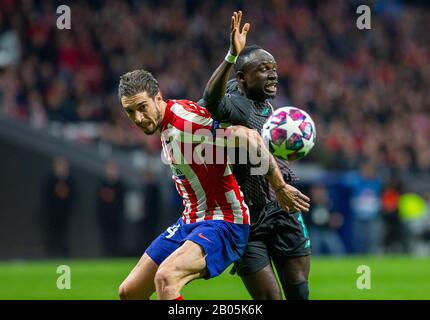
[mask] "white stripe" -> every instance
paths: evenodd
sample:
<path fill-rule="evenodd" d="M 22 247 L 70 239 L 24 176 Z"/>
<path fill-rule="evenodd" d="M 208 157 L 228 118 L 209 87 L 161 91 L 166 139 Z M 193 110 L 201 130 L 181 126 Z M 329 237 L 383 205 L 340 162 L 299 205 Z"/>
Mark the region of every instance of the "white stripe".
<path fill-rule="evenodd" d="M 196 141 L 201 142 L 203 137 L 205 143 L 214 144 L 213 139 L 204 135 L 197 135 L 190 132 L 183 132 L 169 124 L 162 134 L 162 141 L 166 142 L 168 138 L 171 142 L 162 144 L 167 154 L 170 148 L 175 156 L 180 159 L 174 159 L 176 163 L 171 164 L 173 174 L 176 170 L 180 170 L 187 180 L 194 193 L 197 200 L 196 215 L 196 221 L 203 221 L 206 216 L 207 209 L 207 202 L 206 193 L 201 184 L 197 175 L 189 164 L 185 160 L 178 142 L 192 142 Z M 198 115 L 184 109 L 182 105 L 175 102 L 171 109 L 174 114 L 185 121 L 185 130 L 188 130 L 186 126 L 187 122 L 196 123 L 200 125 L 211 126 L 213 119 Z M 243 224 L 243 214 L 240 201 L 236 197 L 233 189 L 225 194 L 227 201 L 231 206 L 233 213 L 235 223 Z M 174 179 L 178 188 L 182 191 L 186 209 L 184 211 L 185 223 L 190 223 L 191 203 L 189 195 L 181 180 L 175 176 Z M 213 220 L 225 220 L 221 209 L 218 205 L 213 211 Z M 217 138 L 214 143 L 224 147 L 226 138 Z M 225 176 L 232 174 L 231 168 L 227 165 L 223 175 Z M 246 213 L 249 217 L 248 208 L 244 202 L 242 207 L 246 208 Z"/>
<path fill-rule="evenodd" d="M 214 214 L 212 220 L 224 220 L 224 215 L 222 211 L 218 205 L 217 205 L 214 210 Z"/>
<path fill-rule="evenodd" d="M 182 197 L 184 205 L 184 209 L 183 214 L 187 221 L 191 221 L 190 220 L 189 212 L 191 211 L 191 203 L 188 198 L 188 194 L 182 184 L 176 182 L 179 180 L 175 177 L 177 176 L 173 176 L 175 181 L 176 188 L 179 188 L 182 193 L 183 196 Z"/>
<path fill-rule="evenodd" d="M 185 110 L 183 106 L 175 101 L 170 110 L 177 116 L 188 121 L 190 121 L 197 124 L 207 126 L 211 126 L 213 121 L 214 120 L 210 117 L 204 117 L 189 111 Z"/>
<path fill-rule="evenodd" d="M 184 164 L 174 166 L 178 169 L 183 173 L 190 185 L 194 192 L 195 196 L 197 199 L 196 217 L 198 218 L 202 216 L 204 217 L 207 209 L 207 203 L 206 194 L 196 174 L 189 165 L 185 164 Z M 181 190 L 185 190 L 184 195 L 186 195 L 189 200 L 189 196 L 182 184 L 181 180 L 177 179 L 178 183 L 182 186 Z M 190 211 L 191 213 L 191 208 Z"/>
<path fill-rule="evenodd" d="M 170 138 L 172 142 L 195 143 L 202 143 L 210 145 L 215 145 L 224 147 L 227 146 L 227 137 L 217 135 L 213 136 L 209 129 L 200 129 L 194 133 L 186 131 L 182 131 L 173 126 L 169 125 L 162 133 L 162 141 L 166 141 Z M 208 132 L 207 136 L 201 132 L 203 130 Z"/>
<path fill-rule="evenodd" d="M 251 221 L 249 208 L 246 203 L 244 199 L 244 196 L 240 188 L 240 186 L 238 186 L 239 189 L 239 193 L 242 200 L 238 200 L 242 205 L 245 209 L 245 214 L 246 214 L 248 219 L 248 223 L 251 224 Z"/>
<path fill-rule="evenodd" d="M 233 174 L 232 171 L 232 170 L 229 164 L 228 163 L 224 172 L 224 177 Z"/>
<path fill-rule="evenodd" d="M 234 219 L 234 223 L 243 224 L 243 215 L 240 202 L 236 197 L 234 190 L 231 190 L 227 192 L 226 191 L 225 196 L 226 198 L 228 203 L 230 204 L 233 211 Z M 247 208 L 246 206 L 243 207 Z"/>

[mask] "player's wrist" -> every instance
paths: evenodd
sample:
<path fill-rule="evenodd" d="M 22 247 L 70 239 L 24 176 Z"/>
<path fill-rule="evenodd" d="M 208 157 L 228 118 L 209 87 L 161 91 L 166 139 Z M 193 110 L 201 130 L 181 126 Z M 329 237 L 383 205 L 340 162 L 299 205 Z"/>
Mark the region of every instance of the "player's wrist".
<path fill-rule="evenodd" d="M 238 56 L 232 54 L 231 51 L 230 49 L 224 59 L 227 62 L 231 64 L 235 64 L 237 60 Z"/>
<path fill-rule="evenodd" d="M 274 192 L 277 193 L 283 189 L 285 189 L 283 188 L 287 185 L 285 183 L 280 186 L 276 188 L 274 188 Z"/>

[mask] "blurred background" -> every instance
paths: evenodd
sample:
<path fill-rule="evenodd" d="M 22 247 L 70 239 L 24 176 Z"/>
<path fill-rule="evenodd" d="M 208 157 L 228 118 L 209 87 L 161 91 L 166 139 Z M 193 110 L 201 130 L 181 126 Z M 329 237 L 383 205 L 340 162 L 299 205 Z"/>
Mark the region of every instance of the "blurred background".
<path fill-rule="evenodd" d="M 121 109 L 117 94 L 118 76 L 127 71 L 139 68 L 150 70 L 155 75 L 166 98 L 198 100 L 202 95 L 206 82 L 228 51 L 230 18 L 233 11 L 243 9 L 245 20 L 252 24 L 247 44 L 258 44 L 273 54 L 278 64 L 279 85 L 275 106 L 295 105 L 309 112 L 317 125 L 317 145 L 308 157 L 292 165 L 299 179 L 299 188 L 311 196 L 313 206 L 306 219 L 315 255 L 376 254 L 398 254 L 430 256 L 430 8 L 426 1 L 268 1 L 154 1 L 78 0 L 70 1 L 0 0 L 0 259 L 83 258 L 140 256 L 153 238 L 178 218 L 183 206 L 170 179 L 170 168 L 161 162 L 159 138 L 146 136 L 131 124 Z M 358 30 L 356 7 L 367 3 L 372 9 L 371 30 Z M 57 29 L 57 5 L 68 4 L 71 10 L 71 29 Z"/>

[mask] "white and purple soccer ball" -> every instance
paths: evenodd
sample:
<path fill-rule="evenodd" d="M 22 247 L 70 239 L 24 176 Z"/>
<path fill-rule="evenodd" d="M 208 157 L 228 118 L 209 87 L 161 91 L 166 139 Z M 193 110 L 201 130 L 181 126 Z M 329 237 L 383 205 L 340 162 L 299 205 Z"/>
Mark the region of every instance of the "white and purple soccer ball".
<path fill-rule="evenodd" d="M 316 137 L 316 131 L 314 122 L 307 112 L 296 107 L 289 106 L 276 109 L 264 125 L 262 131 L 262 136 L 266 145 L 272 154 L 277 157 L 286 160 L 293 161 L 298 160 L 306 156 L 315 145 Z"/>

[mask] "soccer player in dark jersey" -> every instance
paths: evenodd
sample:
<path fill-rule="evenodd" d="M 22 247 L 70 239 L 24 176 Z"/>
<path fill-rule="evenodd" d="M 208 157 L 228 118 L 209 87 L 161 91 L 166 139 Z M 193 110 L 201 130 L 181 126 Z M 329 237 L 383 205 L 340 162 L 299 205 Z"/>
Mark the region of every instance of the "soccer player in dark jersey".
<path fill-rule="evenodd" d="M 249 230 L 249 211 L 237 182 L 233 174 L 226 154 L 222 153 L 221 161 L 214 162 L 205 158 L 195 161 L 194 155 L 202 155 L 200 151 L 204 140 L 216 150 L 224 150 L 226 146 L 241 147 L 241 141 L 256 155 L 260 155 L 261 163 L 267 163 L 266 175 L 272 187 L 279 190 L 278 199 L 284 207 L 307 207 L 307 203 L 299 199 L 295 199 L 286 187 L 282 174 L 273 157 L 264 145 L 263 138 L 254 131 L 242 126 L 234 126 L 220 130 L 208 111 L 190 100 L 164 100 L 159 89 L 157 80 L 146 70 L 135 70 L 122 76 L 119 85 L 119 96 L 124 110 L 130 119 L 146 134 L 160 133 L 165 157 L 169 162 L 178 193 L 182 196 L 185 206 L 182 216 L 170 227 L 151 243 L 136 266 L 121 285 L 119 291 L 121 299 L 148 299 L 155 290 L 159 299 L 182 299 L 180 292 L 183 286 L 194 279 L 215 277 L 221 273 L 232 263 L 240 258 L 246 246 Z M 219 129 L 223 134 L 218 138 Z"/>
<path fill-rule="evenodd" d="M 263 175 L 250 175 L 251 165 L 234 165 L 233 171 L 244 195 L 251 214 L 251 226 L 249 242 L 241 259 L 235 263 L 234 269 L 242 279 L 248 291 L 254 299 L 282 299 L 282 293 L 273 271 L 271 260 L 278 273 L 286 299 L 309 299 L 308 277 L 310 266 L 310 241 L 300 211 L 307 213 L 307 209 L 289 207 L 288 212 L 284 211 L 275 200 L 275 193 Z M 240 31 L 242 12 L 234 12 L 231 21 L 230 50 L 225 59 L 212 75 L 206 86 L 203 99 L 198 103 L 210 111 L 215 120 L 243 125 L 261 132 L 263 125 L 274 110 L 268 100 L 275 97 L 278 79 L 275 59 L 270 53 L 257 46 L 244 47 L 250 26 L 247 22 Z M 285 161 L 277 160 L 287 182 L 291 184 L 296 179 Z M 236 79 L 228 81 L 233 66 L 236 73 Z M 309 201 L 307 197 L 296 191 L 296 196 Z"/>

